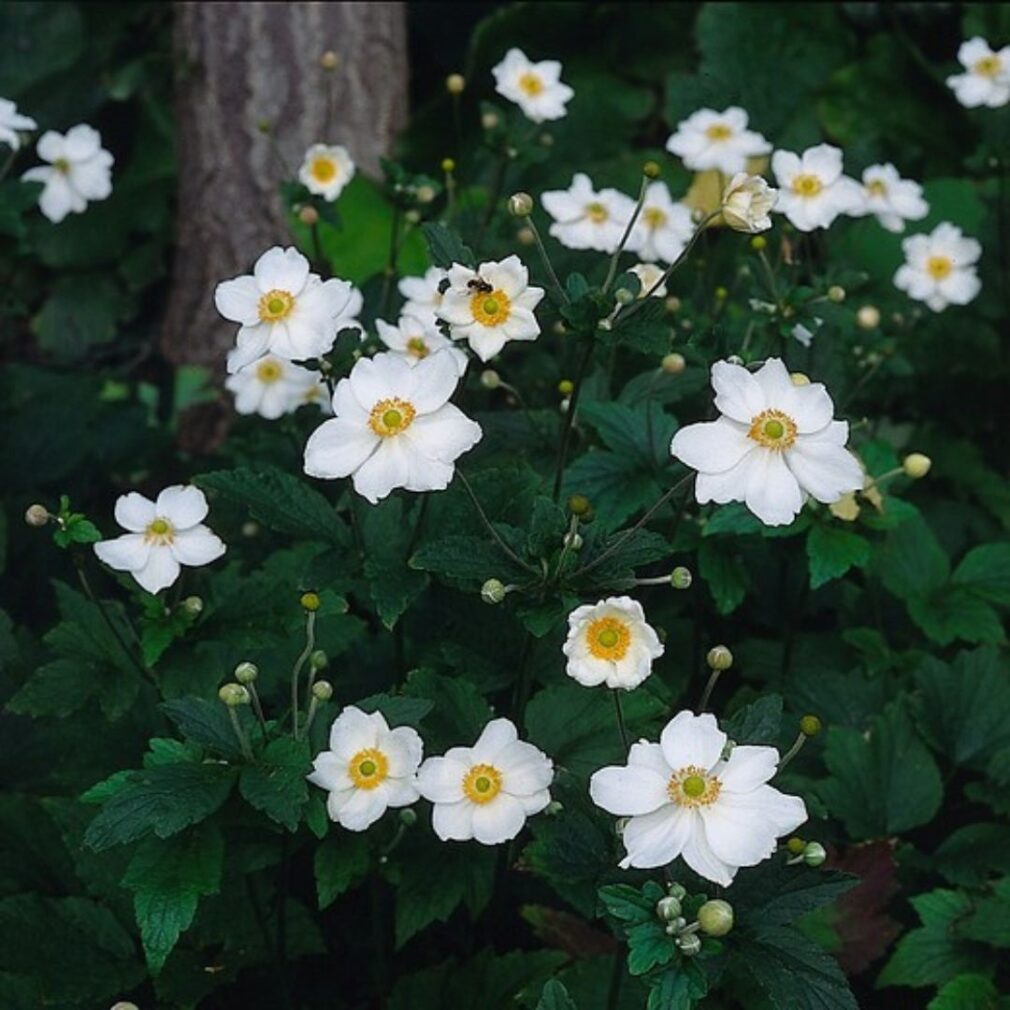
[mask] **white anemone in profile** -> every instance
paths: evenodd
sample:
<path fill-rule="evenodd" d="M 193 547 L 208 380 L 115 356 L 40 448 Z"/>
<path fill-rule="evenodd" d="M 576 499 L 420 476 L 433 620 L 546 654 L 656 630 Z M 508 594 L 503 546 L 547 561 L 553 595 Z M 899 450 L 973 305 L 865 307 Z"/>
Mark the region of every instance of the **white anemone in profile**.
<path fill-rule="evenodd" d="M 437 351 L 446 350 L 453 358 L 461 376 L 467 368 L 467 355 L 455 346 L 437 328 L 435 324 L 407 314 L 402 314 L 395 326 L 381 319 L 376 319 L 376 327 L 379 338 L 389 351 L 401 357 L 412 366 Z"/>
<path fill-rule="evenodd" d="M 32 168 L 22 175 L 23 180 L 43 183 L 44 187 L 39 197 L 39 209 L 52 223 L 58 223 L 71 213 L 84 213 L 88 203 L 106 199 L 112 192 L 111 171 L 114 160 L 111 153 L 102 148 L 100 134 L 90 126 L 83 124 L 71 128 L 65 135 L 52 131 L 45 132 L 39 139 L 36 150 L 39 157 L 49 164 Z"/>
<path fill-rule="evenodd" d="M 756 234 L 770 229 L 772 225 L 770 214 L 778 198 L 778 190 L 771 188 L 763 177 L 743 173 L 736 173 L 726 186 L 722 195 L 722 219 L 726 225 L 737 231 L 750 234 Z"/>
<path fill-rule="evenodd" d="M 893 164 L 887 163 L 868 166 L 862 174 L 863 205 L 855 214 L 874 215 L 881 226 L 891 232 L 898 233 L 904 231 L 905 221 L 920 220 L 928 214 L 929 208 L 923 196 L 922 185 L 912 180 L 902 179 Z"/>
<path fill-rule="evenodd" d="M 773 147 L 762 135 L 748 128 L 748 114 L 741 107 L 730 107 L 720 113 L 708 108 L 699 110 L 678 124 L 676 132 L 667 140 L 666 149 L 681 158 L 687 168 L 697 171 L 715 169 L 726 175 L 732 175 L 745 171 L 748 159 L 768 154 Z"/>
<path fill-rule="evenodd" d="M 864 485 L 862 470 L 856 457 L 845 448 L 848 436 L 848 422 L 833 420 L 834 405 L 823 383 L 795 385 L 781 359 L 771 358 L 755 374 L 739 365 L 721 361 L 712 366 L 712 384 L 715 391 L 715 405 L 721 416 L 716 420 L 681 427 L 672 440 L 671 454 L 698 473 L 695 490 L 698 503 L 741 501 L 767 526 L 791 524 L 808 496 L 828 505 Z"/>
<path fill-rule="evenodd" d="M 981 288 L 976 266 L 981 254 L 981 246 L 977 240 L 964 236 L 960 228 L 944 221 L 930 233 L 910 236 L 903 240 L 902 246 L 907 262 L 896 271 L 894 284 L 914 299 L 925 302 L 936 313 L 950 305 L 966 305 L 977 296 Z"/>
<path fill-rule="evenodd" d="M 962 43 L 958 52 L 958 60 L 965 69 L 964 73 L 948 77 L 946 83 L 954 92 L 959 103 L 968 108 L 986 107 L 994 108 L 1006 105 L 1010 100 L 1010 45 L 994 51 L 982 37 L 975 37 Z"/>
<path fill-rule="evenodd" d="M 400 313 L 414 317 L 426 324 L 437 324 L 437 309 L 441 304 L 443 296 L 439 286 L 448 277 L 447 270 L 434 266 L 427 269 L 423 276 L 404 276 L 398 283 L 398 291 L 406 301 Z"/>
<path fill-rule="evenodd" d="M 353 317 L 360 308 L 361 296 L 349 282 L 337 279 L 324 280 L 310 271 L 309 261 L 296 249 L 273 247 L 258 258 L 253 273 L 220 283 L 215 290 L 215 304 L 222 317 L 240 324 L 236 348 L 228 357 L 228 370 L 235 371 L 268 353 L 290 360 L 305 360 L 323 355 L 332 348 L 338 330 L 344 326 L 357 326 Z"/>
<path fill-rule="evenodd" d="M 6 144 L 16 151 L 20 148 L 22 140 L 20 133 L 36 130 L 37 126 L 36 121 L 30 117 L 18 113 L 15 102 L 0 97 L 0 143 Z"/>
<path fill-rule="evenodd" d="M 287 360 L 271 355 L 266 355 L 256 361 L 244 366 L 228 376 L 225 381 L 226 388 L 233 393 L 235 410 L 242 415 L 257 414 L 271 421 L 295 410 L 304 403 L 313 402 L 325 405 L 325 385 L 320 382 L 318 373 L 298 366 Z"/>
<path fill-rule="evenodd" d="M 843 162 L 841 150 L 830 145 L 821 144 L 805 150 L 801 156 L 785 150 L 774 151 L 771 164 L 780 188 L 774 210 L 784 214 L 799 231 L 808 232 L 818 228 L 828 228 L 840 214 L 860 214 L 863 203 L 862 186 L 855 180 L 843 175 Z"/>
<path fill-rule="evenodd" d="M 404 726 L 391 729 L 381 712 L 367 714 L 355 706 L 347 706 L 332 724 L 329 739 L 329 749 L 319 753 L 313 762 L 313 772 L 308 775 L 308 781 L 328 792 L 327 811 L 330 818 L 349 831 L 364 831 L 381 817 L 387 809 L 405 807 L 420 799 L 415 776 L 423 754 L 423 741 L 414 729 Z"/>
<path fill-rule="evenodd" d="M 767 784 L 778 769 L 779 755 L 774 747 L 736 745 L 725 755 L 728 740 L 711 714 L 696 715 L 682 710 L 663 729 L 659 744 L 641 741 L 631 746 L 627 765 L 604 767 L 590 778 L 590 795 L 596 805 L 617 816 L 629 818 L 621 835 L 627 854 L 620 864 L 622 868 L 648 869 L 665 866 L 680 856 L 693 871 L 713 883 L 729 887 L 739 868 L 757 865 L 775 853 L 778 838 L 792 832 L 807 820 L 806 808 L 801 798 L 787 795 Z"/>
<path fill-rule="evenodd" d="M 637 298 L 654 297 L 666 297 L 668 290 L 663 280 L 665 272 L 663 268 L 652 262 L 634 264 L 630 267 L 628 272 L 635 274 L 641 284 Z M 615 314 L 620 311 L 621 306 L 617 306 Z"/>
<path fill-rule="evenodd" d="M 497 92 L 519 106 L 525 116 L 534 123 L 560 119 L 566 115 L 566 103 L 574 96 L 574 91 L 560 80 L 562 66 L 557 60 L 530 61 L 520 49 L 512 48 L 492 70 Z"/>
<path fill-rule="evenodd" d="M 642 683 L 651 673 L 652 662 L 663 654 L 664 649 L 655 631 L 646 621 L 642 606 L 628 596 L 607 598 L 593 605 L 580 606 L 569 614 L 569 630 L 562 649 L 567 659 L 566 673 L 580 684 L 590 687 L 604 684 L 608 687 L 630 690 Z"/>
<path fill-rule="evenodd" d="M 448 402 L 461 378 L 454 358 L 445 351 L 438 351 L 411 367 L 402 357 L 387 352 L 357 361 L 348 377 L 337 383 L 332 402 L 334 417 L 321 424 L 309 438 L 304 455 L 304 470 L 308 475 L 328 479 L 351 476 L 355 490 L 374 505 L 396 488 L 419 492 L 445 489 L 453 478 L 455 458 L 474 446 L 482 436 L 481 427 Z"/>
<path fill-rule="evenodd" d="M 544 295 L 544 289 L 528 284 L 528 271 L 516 255 L 512 255 L 501 261 L 481 263 L 476 270 L 455 263 L 448 272 L 449 285 L 437 310 L 438 317 L 449 324 L 450 335 L 456 340 L 465 340 L 482 361 L 487 361 L 499 353 L 508 341 L 534 341 L 541 332 L 534 311 Z"/>
<path fill-rule="evenodd" d="M 347 149 L 341 145 L 331 146 L 316 143 L 309 147 L 305 154 L 298 173 L 298 178 L 310 193 L 320 196 L 329 203 L 336 200 L 355 174 L 355 165 Z"/>
<path fill-rule="evenodd" d="M 680 202 L 674 201 L 665 182 L 653 181 L 646 189 L 643 205 L 626 245 L 628 251 L 636 253 L 642 261 L 672 263 L 680 256 L 694 232 L 695 227 L 690 208 Z"/>
<path fill-rule="evenodd" d="M 197 567 L 211 563 L 226 552 L 225 544 L 203 522 L 209 512 L 204 492 L 193 486 L 173 485 L 163 490 L 153 502 L 137 492 L 131 492 L 117 498 L 114 515 L 117 523 L 129 532 L 116 538 L 95 543 L 94 550 L 99 559 L 113 569 L 129 572 L 142 588 L 153 594 L 172 585 L 180 575 L 180 566 Z"/>
<path fill-rule="evenodd" d="M 498 718 L 488 723 L 473 747 L 454 747 L 441 757 L 428 758 L 418 772 L 420 794 L 433 803 L 433 828 L 441 840 L 475 840 L 482 844 L 493 845 L 508 841 L 519 834 L 527 818 L 543 810 L 550 802 L 549 787 L 553 778 L 553 764 L 545 754 L 533 745 L 519 740 L 515 725 L 506 718 Z"/>
<path fill-rule="evenodd" d="M 553 219 L 549 233 L 569 249 L 590 249 L 607 253 L 613 253 L 619 245 L 635 207 L 635 200 L 612 188 L 606 188 L 596 191 L 590 178 L 585 173 L 575 173 L 569 189 L 543 192 L 540 202 Z"/>

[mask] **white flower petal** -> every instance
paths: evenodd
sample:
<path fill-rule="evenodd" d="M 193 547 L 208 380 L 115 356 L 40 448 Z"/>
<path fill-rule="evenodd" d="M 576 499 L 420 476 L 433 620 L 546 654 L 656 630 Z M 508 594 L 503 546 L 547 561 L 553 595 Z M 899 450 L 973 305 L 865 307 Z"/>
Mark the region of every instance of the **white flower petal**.
<path fill-rule="evenodd" d="M 719 360 L 712 366 L 711 379 L 713 388 L 716 392 L 715 405 L 720 412 L 736 421 L 749 426 L 753 418 L 769 406 L 763 391 L 756 379 L 747 369 L 742 366 Z"/>
<path fill-rule="evenodd" d="M 164 489 L 159 495 L 155 503 L 155 514 L 168 520 L 176 531 L 188 529 L 202 522 L 207 516 L 209 509 L 204 493 L 195 486 L 174 485 Z"/>
<path fill-rule="evenodd" d="M 763 786 L 750 792 L 721 794 L 717 802 L 701 809 L 706 839 L 714 855 L 723 862 L 735 867 L 754 866 L 771 856 L 776 849 L 778 836 L 792 831 L 806 820 L 806 811 L 802 800 L 796 797 L 787 796 L 768 786 Z"/>
<path fill-rule="evenodd" d="M 526 813 L 520 800 L 502 791 L 491 801 L 483 805 L 473 804 L 471 820 L 474 839 L 482 844 L 493 845 L 508 841 L 517 836 L 522 829 L 526 819 Z"/>
<path fill-rule="evenodd" d="M 691 711 L 685 710 L 677 714 L 662 731 L 660 742 L 664 757 L 671 768 L 675 770 L 693 765 L 708 770 L 717 764 L 727 741 L 726 734 L 721 731 L 714 716 L 707 713 L 695 716 Z"/>
<path fill-rule="evenodd" d="M 518 734 L 515 726 L 508 718 L 497 718 L 487 723 L 472 749 L 474 763 L 485 762 L 494 764 L 497 756 L 518 739 Z"/>
<path fill-rule="evenodd" d="M 762 450 L 750 456 L 744 500 L 747 506 L 764 524 L 769 526 L 790 525 L 803 506 L 803 497 L 796 477 L 786 463 L 782 453 L 771 450 Z M 796 452 L 797 441 L 791 452 Z"/>
<path fill-rule="evenodd" d="M 689 809 L 671 803 L 645 815 L 632 817 L 625 826 L 622 838 L 627 854 L 620 864 L 623 868 L 650 869 L 667 865 L 679 856 L 690 841 L 696 815 Z"/>
<path fill-rule="evenodd" d="M 464 797 L 462 786 L 463 780 L 469 769 L 467 764 L 448 756 L 427 758 L 419 769 L 417 778 L 418 786 L 422 796 L 438 805 L 453 804 L 463 801 Z"/>
<path fill-rule="evenodd" d="M 671 454 L 692 469 L 702 472 L 724 472 L 737 464 L 749 452 L 757 447 L 757 443 L 748 437 L 747 428 L 724 417 L 712 422 L 700 422 L 679 429 L 674 436 L 670 447 Z"/>
<path fill-rule="evenodd" d="M 340 759 L 346 762 L 360 751 L 376 747 L 381 735 L 388 733 L 388 726 L 381 713 L 366 713 L 355 706 L 346 706 L 334 721 L 331 727 L 329 739 L 330 750 Z"/>
<path fill-rule="evenodd" d="M 685 843 L 682 854 L 687 865 L 705 879 L 724 886 L 731 884 L 737 868 L 724 862 L 711 849 L 701 822 L 701 815 L 693 814 L 697 821 Z"/>
<path fill-rule="evenodd" d="M 151 548 L 142 533 L 129 533 L 113 539 L 98 542 L 93 545 L 96 556 L 104 563 L 115 570 L 135 572 L 141 570 L 147 563 Z"/>
<path fill-rule="evenodd" d="M 325 420 L 309 437 L 304 451 L 304 472 L 310 476 L 329 479 L 348 476 L 359 468 L 379 446 L 382 440 L 365 424 L 356 424 L 341 417 Z"/>
<path fill-rule="evenodd" d="M 818 501 L 827 504 L 835 502 L 845 493 L 862 489 L 863 484 L 863 472 L 858 460 L 846 449 L 838 445 L 833 445 L 823 440 L 808 440 L 801 435 L 792 448 L 785 453 L 785 462 L 800 487 Z"/>
<path fill-rule="evenodd" d="M 270 249 L 261 255 L 254 267 L 253 274 L 260 292 L 264 294 L 274 290 L 283 291 L 297 297 L 304 287 L 309 277 L 310 267 L 308 260 L 294 247 L 282 248 L 278 246 Z"/>
<path fill-rule="evenodd" d="M 123 528 L 132 532 L 144 532 L 150 523 L 157 517 L 156 504 L 137 492 L 130 492 L 119 497 L 115 503 L 114 515 L 117 523 Z"/>
<path fill-rule="evenodd" d="M 172 553 L 180 564 L 197 567 L 208 564 L 220 557 L 226 552 L 226 545 L 206 525 L 197 525 L 196 527 L 178 532 L 174 536 L 171 546 Z"/>
<path fill-rule="evenodd" d="M 172 585 L 180 575 L 180 567 L 168 546 L 152 545 L 146 562 L 142 568 L 132 571 L 133 577 L 144 589 L 153 594 Z"/>
<path fill-rule="evenodd" d="M 351 831 L 364 831 L 382 817 L 387 807 L 387 796 L 384 783 L 371 790 L 361 789 L 354 789 L 350 797 L 340 808 L 338 820 L 342 827 Z"/>
<path fill-rule="evenodd" d="M 554 775 L 553 764 L 538 748 L 529 743 L 517 740 L 500 751 L 495 758 L 497 767 L 501 770 L 503 777 L 503 789 L 511 795 L 524 796 L 540 792 L 551 785 Z"/>
<path fill-rule="evenodd" d="M 738 745 L 733 748 L 727 761 L 717 773 L 724 792 L 748 792 L 769 781 L 777 771 L 780 758 L 775 747 L 748 745 Z"/>
<path fill-rule="evenodd" d="M 243 325 L 252 326 L 257 325 L 260 321 L 258 302 L 261 294 L 253 276 L 242 276 L 219 284 L 215 290 L 215 305 L 219 313 L 225 318 Z"/>
<path fill-rule="evenodd" d="M 630 765 L 625 767 L 617 766 L 604 767 L 593 774 L 590 779 L 590 796 L 595 804 L 610 813 L 620 816 L 644 815 L 670 803 L 670 797 L 667 788 L 669 784 L 669 772 L 665 777 L 650 768 L 639 765 Z"/>
<path fill-rule="evenodd" d="M 465 841 L 474 837 L 473 816 L 476 805 L 466 800 L 453 803 L 438 803 L 434 806 L 432 814 L 432 826 L 437 836 L 443 841 L 456 840 Z"/>

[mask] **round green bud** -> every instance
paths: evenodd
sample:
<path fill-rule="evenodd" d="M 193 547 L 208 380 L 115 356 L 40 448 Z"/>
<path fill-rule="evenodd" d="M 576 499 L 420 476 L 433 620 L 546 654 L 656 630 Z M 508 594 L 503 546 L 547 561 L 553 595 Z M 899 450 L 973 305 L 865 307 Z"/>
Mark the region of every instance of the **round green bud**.
<path fill-rule="evenodd" d="M 786 844 L 787 851 L 794 856 L 800 855 L 804 852 L 807 842 L 798 836 L 794 836 L 789 838 Z"/>
<path fill-rule="evenodd" d="M 819 734 L 823 728 L 821 720 L 815 715 L 811 714 L 807 714 L 801 717 L 799 724 L 800 731 L 807 737 L 813 737 Z"/>
<path fill-rule="evenodd" d="M 724 671 L 729 669 L 733 664 L 733 656 L 730 650 L 726 646 L 718 645 L 708 651 L 706 658 L 707 665 L 713 670 Z"/>
<path fill-rule="evenodd" d="M 670 884 L 667 889 L 670 896 L 674 897 L 681 901 L 685 899 L 687 895 L 687 890 L 682 884 L 674 882 Z"/>
<path fill-rule="evenodd" d="M 317 612 L 321 605 L 321 600 L 318 594 L 312 591 L 304 592 L 300 597 L 300 604 L 303 609 L 308 612 Z"/>
<path fill-rule="evenodd" d="M 536 238 L 535 234 L 531 228 L 527 227 L 521 227 L 516 233 L 517 240 L 521 245 L 531 246 L 535 244 Z"/>
<path fill-rule="evenodd" d="M 682 306 L 681 300 L 675 296 L 670 296 L 665 299 L 664 304 L 665 310 L 670 314 L 674 314 L 679 311 Z"/>
<path fill-rule="evenodd" d="M 582 517 L 588 513 L 591 509 L 591 502 L 585 495 L 579 494 L 573 494 L 568 499 L 566 504 L 569 512 L 574 515 Z"/>
<path fill-rule="evenodd" d="M 417 188 L 416 197 L 417 201 L 422 204 L 429 204 L 434 200 L 437 194 L 435 189 L 429 185 L 423 185 Z"/>
<path fill-rule="evenodd" d="M 682 590 L 689 588 L 692 584 L 693 578 L 691 571 L 687 568 L 682 566 L 677 566 L 671 574 L 671 584 L 675 589 Z"/>
<path fill-rule="evenodd" d="M 759 252 L 763 250 L 767 247 L 767 241 L 765 237 L 759 235 L 751 238 L 750 245 L 753 250 Z"/>
<path fill-rule="evenodd" d="M 306 205 L 301 207 L 298 213 L 298 217 L 301 223 L 311 227 L 318 224 L 320 217 L 316 208 L 311 205 Z"/>
<path fill-rule="evenodd" d="M 656 913 L 659 918 L 666 922 L 671 922 L 681 915 L 682 908 L 681 901 L 672 895 L 668 895 L 660 899 L 656 905 Z"/>
<path fill-rule="evenodd" d="M 570 396 L 574 390 L 574 383 L 568 379 L 563 379 L 558 382 L 557 389 L 562 396 Z"/>
<path fill-rule="evenodd" d="M 444 174 L 451 174 L 456 169 L 455 161 L 451 158 L 444 158 L 441 163 L 441 169 Z"/>
<path fill-rule="evenodd" d="M 339 65 L 339 57 L 334 51 L 325 51 L 320 58 L 320 65 L 324 70 L 331 71 L 335 70 Z"/>
<path fill-rule="evenodd" d="M 876 328 L 880 325 L 881 317 L 879 309 L 872 305 L 863 305 L 857 312 L 856 317 L 857 325 L 864 330 L 871 330 Z"/>
<path fill-rule="evenodd" d="M 827 855 L 824 846 L 817 842 L 809 842 L 805 847 L 802 854 L 804 863 L 809 866 L 814 868 L 819 867 L 825 862 Z"/>
<path fill-rule="evenodd" d="M 661 361 L 661 368 L 666 374 L 673 375 L 680 375 L 686 370 L 686 360 L 683 355 L 673 352 L 664 356 Z"/>
<path fill-rule="evenodd" d="M 835 303 L 840 303 L 844 301 L 846 297 L 846 291 L 841 285 L 833 285 L 828 288 L 827 296 L 829 300 Z"/>
<path fill-rule="evenodd" d="M 696 914 L 701 931 L 710 936 L 717 937 L 723 936 L 730 932 L 734 923 L 734 914 L 732 906 L 723 899 L 715 899 L 705 902 Z"/>
<path fill-rule="evenodd" d="M 667 935 L 675 936 L 681 932 L 687 925 L 687 921 L 685 917 L 681 916 L 677 916 L 669 922 L 665 928 Z"/>
<path fill-rule="evenodd" d="M 649 179 L 658 179 L 661 174 L 661 167 L 657 162 L 650 160 L 643 165 L 642 171 L 644 176 Z"/>
<path fill-rule="evenodd" d="M 260 531 L 260 525 L 254 521 L 250 520 L 242 524 L 241 531 L 242 535 L 247 538 L 252 538 L 257 536 Z"/>
<path fill-rule="evenodd" d="M 29 506 L 26 510 L 24 518 L 26 523 L 30 526 L 35 527 L 43 527 L 49 522 L 50 514 L 45 506 L 37 503 Z"/>
<path fill-rule="evenodd" d="M 200 596 L 192 595 L 185 598 L 181 601 L 181 607 L 185 613 L 193 617 L 198 616 L 204 610 L 204 602 Z"/>
<path fill-rule="evenodd" d="M 246 687 L 238 683 L 228 683 L 219 688 L 219 698 L 227 707 L 236 707 L 250 703 L 250 695 Z"/>
<path fill-rule="evenodd" d="M 564 806 L 560 801 L 552 800 L 544 810 L 545 815 L 550 816 L 556 816 L 563 812 Z"/>
<path fill-rule="evenodd" d="M 323 669 L 329 665 L 329 661 L 328 656 L 324 650 L 319 649 L 312 652 L 310 656 L 310 665 L 312 669 L 317 670 Z"/>
<path fill-rule="evenodd" d="M 415 209 L 405 211 L 404 218 L 406 222 L 412 225 L 418 224 L 422 219 L 419 211 Z"/>
<path fill-rule="evenodd" d="M 484 603 L 495 605 L 500 603 L 505 599 L 507 592 L 505 585 L 499 579 L 491 578 L 484 582 L 481 589 L 481 597 Z"/>
<path fill-rule="evenodd" d="M 246 661 L 238 664 L 235 669 L 233 674 L 238 683 L 244 685 L 254 683 L 258 677 L 258 667 L 253 663 Z"/>
<path fill-rule="evenodd" d="M 500 118 L 497 113 L 488 111 L 482 114 L 481 119 L 481 125 L 486 130 L 491 130 L 496 129 L 500 122 Z"/>
<path fill-rule="evenodd" d="M 920 453 L 911 453 L 902 460 L 902 469 L 905 475 L 912 479 L 919 479 L 927 475 L 931 468 L 932 462 L 930 457 Z"/>
<path fill-rule="evenodd" d="M 715 289 L 714 296 L 719 300 L 724 300 L 728 297 L 729 293 L 727 288 L 723 286 L 719 286 Z"/>
<path fill-rule="evenodd" d="M 417 822 L 417 815 L 415 811 L 409 808 L 405 808 L 400 811 L 399 816 L 400 823 L 407 828 L 413 827 Z"/>
<path fill-rule="evenodd" d="M 532 213 L 534 206 L 534 202 L 532 196 L 525 192 L 518 192 L 511 195 L 508 200 L 508 211 L 512 216 L 522 218 L 527 217 Z"/>
<path fill-rule="evenodd" d="M 462 93 L 465 87 L 465 79 L 460 73 L 454 73 L 447 76 L 445 82 L 446 90 L 452 95 L 458 95 Z"/>
<path fill-rule="evenodd" d="M 492 390 L 498 388 L 502 383 L 498 372 L 492 369 L 485 369 L 480 376 L 480 383 L 485 389 Z"/>
<path fill-rule="evenodd" d="M 331 683 L 325 680 L 317 680 L 312 687 L 312 695 L 314 699 L 320 702 L 327 702 L 332 698 L 333 692 L 333 687 Z"/>
<path fill-rule="evenodd" d="M 701 951 L 702 943 L 701 939 L 696 933 L 690 933 L 680 937 L 675 941 L 683 956 L 692 957 L 696 955 Z"/>

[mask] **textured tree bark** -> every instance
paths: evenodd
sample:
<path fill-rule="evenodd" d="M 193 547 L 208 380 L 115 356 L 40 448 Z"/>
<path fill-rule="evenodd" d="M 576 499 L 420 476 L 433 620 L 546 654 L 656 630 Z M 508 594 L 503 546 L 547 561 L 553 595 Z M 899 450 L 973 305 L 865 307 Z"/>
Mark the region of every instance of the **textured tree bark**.
<path fill-rule="evenodd" d="M 314 141 L 345 144 L 361 171 L 373 174 L 405 119 L 407 107 L 406 15 L 402 3 L 179 2 L 175 4 L 176 109 L 179 194 L 177 246 L 161 339 L 162 351 L 171 362 L 220 366 L 235 337 L 235 325 L 219 319 L 212 302 L 216 283 L 247 271 L 254 259 L 269 246 L 290 241 L 277 191 L 281 177 L 295 175 L 305 149 Z M 334 72 L 322 69 L 319 56 L 330 49 L 340 57 Z"/>

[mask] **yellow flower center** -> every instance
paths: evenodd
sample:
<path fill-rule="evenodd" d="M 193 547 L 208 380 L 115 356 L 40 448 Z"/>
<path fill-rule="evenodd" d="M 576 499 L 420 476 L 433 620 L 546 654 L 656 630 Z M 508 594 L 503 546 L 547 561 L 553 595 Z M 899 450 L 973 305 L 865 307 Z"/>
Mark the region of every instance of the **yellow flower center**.
<path fill-rule="evenodd" d="M 926 263 L 926 271 L 934 280 L 939 281 L 943 280 L 951 274 L 953 269 L 953 263 L 951 259 L 944 256 L 936 255 L 929 258 Z"/>
<path fill-rule="evenodd" d="M 174 538 L 174 531 L 171 522 L 161 517 L 154 519 L 146 528 L 144 538 L 146 543 L 162 546 L 167 545 L 172 543 Z"/>
<path fill-rule="evenodd" d="M 540 95 L 544 90 L 545 86 L 540 76 L 531 71 L 527 71 L 520 76 L 518 80 L 518 86 L 527 96 L 534 97 Z"/>
<path fill-rule="evenodd" d="M 710 805 L 717 799 L 721 790 L 721 784 L 718 778 L 711 776 L 703 769 L 697 766 L 689 765 L 674 772 L 668 783 L 667 792 L 671 800 L 679 805 L 693 808 Z"/>
<path fill-rule="evenodd" d="M 712 141 L 719 142 L 725 141 L 732 137 L 733 133 L 732 129 L 724 123 L 714 123 L 705 130 L 706 137 Z"/>
<path fill-rule="evenodd" d="M 668 217 L 666 213 L 658 208 L 654 207 L 646 207 L 642 213 L 642 218 L 647 227 L 652 230 L 655 230 L 662 227 L 667 223 Z"/>
<path fill-rule="evenodd" d="M 256 374 L 259 381 L 265 384 L 271 384 L 281 380 L 283 373 L 283 369 L 281 365 L 278 361 L 271 359 L 265 359 L 258 364 L 256 368 Z"/>
<path fill-rule="evenodd" d="M 869 182 L 866 186 L 867 192 L 872 196 L 882 197 L 887 195 L 887 186 L 882 180 L 876 179 Z"/>
<path fill-rule="evenodd" d="M 612 616 L 607 616 L 593 620 L 586 632 L 588 650 L 595 658 L 619 662 L 627 653 L 631 643 L 630 628 L 626 622 Z"/>
<path fill-rule="evenodd" d="M 823 189 L 823 184 L 821 180 L 818 176 L 810 174 L 798 174 L 792 181 L 791 188 L 796 195 L 806 198 L 810 198 L 815 197 L 821 193 Z"/>
<path fill-rule="evenodd" d="M 601 202 L 592 202 L 585 207 L 586 214 L 593 223 L 599 224 L 608 220 L 609 216 L 609 211 Z"/>
<path fill-rule="evenodd" d="M 495 289 L 489 293 L 485 292 L 478 292 L 471 298 L 471 312 L 475 321 L 487 327 L 499 326 L 509 318 L 511 307 L 511 300 L 501 289 Z"/>
<path fill-rule="evenodd" d="M 332 158 L 326 157 L 320 157 L 313 160 L 310 168 L 310 172 L 314 179 L 321 183 L 328 183 L 335 179 L 338 173 L 338 167 L 336 163 Z"/>
<path fill-rule="evenodd" d="M 53 167 L 59 172 L 63 174 L 68 174 L 70 170 L 70 161 L 66 158 L 60 157 L 53 161 Z"/>
<path fill-rule="evenodd" d="M 974 73 L 989 78 L 994 78 L 1001 72 L 1002 66 L 1000 58 L 995 54 L 991 54 L 978 60 L 973 66 Z"/>
<path fill-rule="evenodd" d="M 495 798 L 502 789 L 502 773 L 495 767 L 488 764 L 477 764 L 472 767 L 463 779 L 462 788 L 467 798 L 479 805 L 487 804 Z"/>
<path fill-rule="evenodd" d="M 376 434 L 384 438 L 394 436 L 401 433 L 409 427 L 416 415 L 416 410 L 412 404 L 407 401 L 395 397 L 379 401 L 372 409 L 369 418 L 369 425 Z"/>
<path fill-rule="evenodd" d="M 302 397 L 305 402 L 312 403 L 319 399 L 322 393 L 321 387 L 317 384 L 309 387 L 305 390 Z"/>
<path fill-rule="evenodd" d="M 356 753 L 350 760 L 348 764 L 348 774 L 356 788 L 368 790 L 376 789 L 389 775 L 389 764 L 388 759 L 382 751 L 376 748 L 367 748 Z"/>
<path fill-rule="evenodd" d="M 750 438 L 756 441 L 765 448 L 776 450 L 783 450 L 792 446 L 796 440 L 797 434 L 797 427 L 795 421 L 788 415 L 781 411 L 774 409 L 768 409 L 753 418 L 748 434 Z"/>
<path fill-rule="evenodd" d="M 275 289 L 261 296 L 258 305 L 259 318 L 264 322 L 276 322 L 282 320 L 288 316 L 294 307 L 295 299 L 289 292 Z"/>
<path fill-rule="evenodd" d="M 430 351 L 424 339 L 420 337 L 412 337 L 407 342 L 406 347 L 408 354 L 419 359 L 423 359 L 429 355 Z"/>

